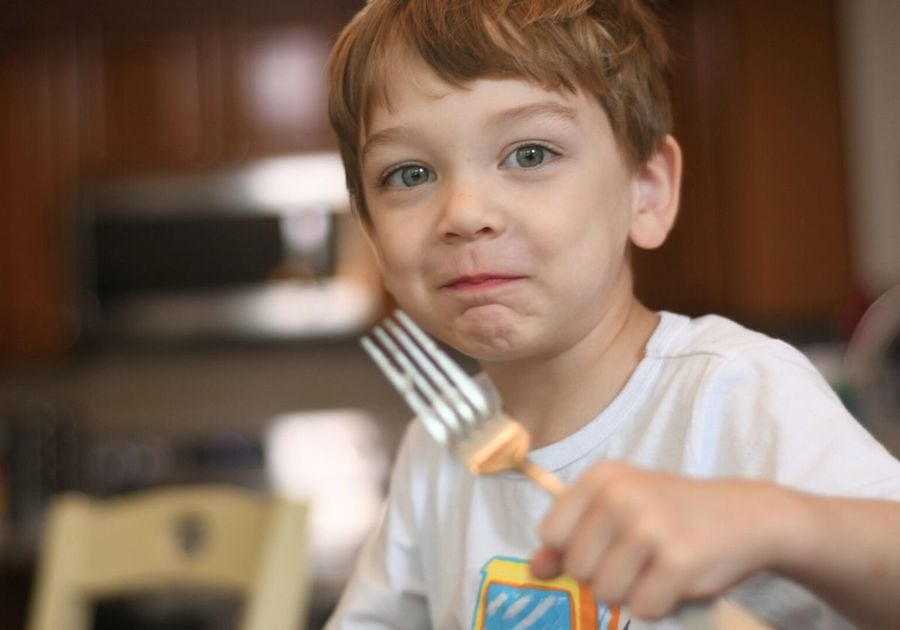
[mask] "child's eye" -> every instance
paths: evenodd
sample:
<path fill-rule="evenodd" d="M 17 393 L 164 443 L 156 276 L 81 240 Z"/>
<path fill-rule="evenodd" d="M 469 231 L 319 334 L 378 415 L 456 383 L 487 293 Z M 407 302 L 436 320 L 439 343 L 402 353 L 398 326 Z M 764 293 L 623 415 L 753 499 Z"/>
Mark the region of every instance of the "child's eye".
<path fill-rule="evenodd" d="M 542 145 L 533 143 L 520 146 L 510 153 L 503 162 L 503 166 L 507 167 L 527 169 L 535 168 L 542 165 L 548 160 L 558 155 L 554 150 Z"/>
<path fill-rule="evenodd" d="M 388 173 L 382 180 L 382 185 L 391 188 L 408 188 L 415 187 L 428 182 L 434 181 L 435 177 L 433 172 L 426 167 L 419 165 L 411 164 L 398 167 Z"/>

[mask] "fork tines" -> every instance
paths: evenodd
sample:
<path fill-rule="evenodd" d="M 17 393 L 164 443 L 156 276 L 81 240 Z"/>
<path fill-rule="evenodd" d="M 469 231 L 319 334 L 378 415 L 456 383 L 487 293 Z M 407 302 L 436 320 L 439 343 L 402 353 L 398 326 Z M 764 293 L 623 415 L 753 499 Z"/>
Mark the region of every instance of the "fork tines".
<path fill-rule="evenodd" d="M 443 444 L 454 438 L 465 437 L 476 426 L 492 414 L 487 398 L 478 385 L 459 365 L 444 352 L 400 309 L 372 330 L 372 337 L 366 336 L 361 339 L 361 344 L 416 415 L 420 418 L 433 439 Z"/>

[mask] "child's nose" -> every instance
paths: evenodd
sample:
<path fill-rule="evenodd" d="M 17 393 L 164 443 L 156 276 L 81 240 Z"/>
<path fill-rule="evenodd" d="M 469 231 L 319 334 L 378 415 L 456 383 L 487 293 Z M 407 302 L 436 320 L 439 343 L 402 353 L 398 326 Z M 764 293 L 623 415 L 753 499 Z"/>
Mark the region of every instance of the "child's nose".
<path fill-rule="evenodd" d="M 461 184 L 447 191 L 441 218 L 440 231 L 444 240 L 449 241 L 496 237 L 506 229 L 506 220 L 501 208 L 482 190 L 473 184 Z"/>

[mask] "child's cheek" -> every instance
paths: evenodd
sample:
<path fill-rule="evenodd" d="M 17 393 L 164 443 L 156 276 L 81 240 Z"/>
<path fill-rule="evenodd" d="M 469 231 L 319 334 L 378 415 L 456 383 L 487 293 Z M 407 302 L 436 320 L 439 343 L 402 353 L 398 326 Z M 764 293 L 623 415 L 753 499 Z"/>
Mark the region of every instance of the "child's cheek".
<path fill-rule="evenodd" d="M 410 255 L 411 252 L 393 249 L 384 251 L 383 264 L 383 273 L 387 289 L 394 295 L 397 295 L 397 291 L 402 292 L 404 287 L 409 287 L 413 282 L 419 268 L 420 264 L 415 256 Z"/>

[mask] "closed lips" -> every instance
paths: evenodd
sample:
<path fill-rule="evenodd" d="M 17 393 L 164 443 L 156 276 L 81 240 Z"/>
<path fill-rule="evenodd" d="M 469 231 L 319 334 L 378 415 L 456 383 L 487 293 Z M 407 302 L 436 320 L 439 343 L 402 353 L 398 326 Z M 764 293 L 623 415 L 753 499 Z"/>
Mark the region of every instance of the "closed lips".
<path fill-rule="evenodd" d="M 477 274 L 479 275 L 462 276 L 453 280 L 445 285 L 447 288 L 487 286 L 496 285 L 523 278 L 523 276 L 495 274 Z"/>

